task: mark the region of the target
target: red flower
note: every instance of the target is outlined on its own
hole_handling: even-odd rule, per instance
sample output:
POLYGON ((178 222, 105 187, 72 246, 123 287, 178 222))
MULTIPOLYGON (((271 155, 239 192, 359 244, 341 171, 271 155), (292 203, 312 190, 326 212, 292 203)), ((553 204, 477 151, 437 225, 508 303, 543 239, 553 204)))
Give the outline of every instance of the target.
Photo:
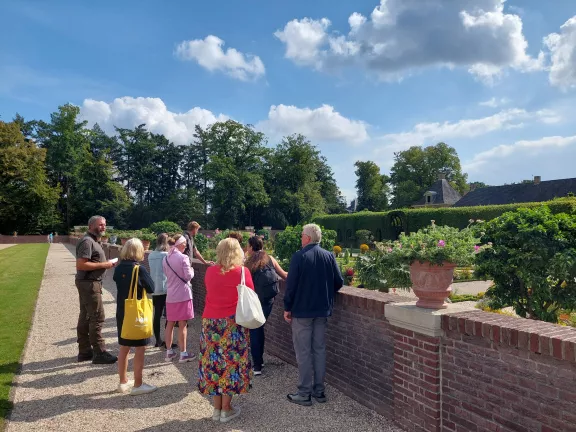
POLYGON ((354 269, 350 268, 349 267, 346 271, 346 276, 353 276, 354 274, 354 269))

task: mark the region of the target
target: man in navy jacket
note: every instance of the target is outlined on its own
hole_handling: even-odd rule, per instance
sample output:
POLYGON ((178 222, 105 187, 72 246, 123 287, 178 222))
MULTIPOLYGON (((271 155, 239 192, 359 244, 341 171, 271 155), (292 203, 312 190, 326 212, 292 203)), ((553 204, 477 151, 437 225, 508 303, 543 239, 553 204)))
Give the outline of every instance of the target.
POLYGON ((332 315, 335 293, 342 287, 344 282, 334 255, 318 246, 321 240, 321 229, 316 223, 303 226, 302 239, 302 249, 293 255, 289 269, 284 300, 284 317, 287 322, 291 323, 294 347, 298 364, 299 374, 298 392, 287 396, 289 401, 298 404, 308 406, 312 405, 311 396, 321 403, 326 402, 324 379, 326 372, 326 351, 325 338, 327 318, 332 315))

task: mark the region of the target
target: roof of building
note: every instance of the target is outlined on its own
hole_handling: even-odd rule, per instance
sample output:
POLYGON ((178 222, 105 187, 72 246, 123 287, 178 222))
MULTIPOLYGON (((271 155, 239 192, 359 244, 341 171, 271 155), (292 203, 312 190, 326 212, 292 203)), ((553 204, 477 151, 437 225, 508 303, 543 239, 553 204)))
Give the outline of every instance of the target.
POLYGON ((447 205, 452 205, 459 201, 462 197, 449 183, 446 179, 439 179, 429 188, 419 201, 413 204, 416 206, 425 205, 438 205, 442 204, 447 205), (431 196, 431 201, 427 203, 427 194, 431 196))
POLYGON ((576 194, 576 178, 565 179, 526 183, 498 186, 492 186, 480 188, 469 192, 456 203, 455 207, 487 205, 493 205, 508 204, 528 202, 542 202, 549 201, 555 198, 563 197, 567 196, 571 192, 576 194))

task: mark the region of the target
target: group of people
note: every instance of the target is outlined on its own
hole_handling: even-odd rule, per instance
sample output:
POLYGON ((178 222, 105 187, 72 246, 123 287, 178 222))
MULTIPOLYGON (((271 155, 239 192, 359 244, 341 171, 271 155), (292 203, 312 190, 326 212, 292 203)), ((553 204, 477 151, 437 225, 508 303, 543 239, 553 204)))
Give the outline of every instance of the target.
MULTIPOLYGON (((239 297, 237 287, 244 278, 245 285, 257 292, 266 320, 272 312, 275 297, 279 292, 278 281, 285 278, 284 318, 291 326, 299 373, 298 391, 287 395, 288 401, 305 406, 312 406, 312 398, 321 403, 326 402, 324 382, 326 366, 326 348, 325 339, 327 319, 332 313, 335 295, 343 285, 343 279, 333 254, 320 247, 321 231, 315 223, 304 226, 301 239, 302 249, 292 256, 288 272, 284 271, 275 259, 265 252, 262 238, 251 236, 245 249, 241 245, 242 235, 234 233, 219 242, 216 249, 216 262, 207 262, 195 247, 194 238, 200 228, 198 222, 190 222, 183 234, 170 237, 165 233, 158 236, 155 250, 148 255, 150 272, 140 265, 137 286, 137 296, 141 299, 144 291, 152 296, 154 313, 153 326, 156 347, 166 350, 165 361, 170 362, 177 358, 180 363, 192 362, 196 356, 187 350, 187 322, 194 317, 193 298, 191 282, 195 275, 191 260, 195 258, 207 265, 204 281, 206 296, 202 319, 198 365, 198 389, 203 394, 213 396, 213 421, 228 422, 240 414, 239 407, 232 407, 232 396, 248 392, 254 376, 262 375, 265 336, 263 326, 251 331, 237 324, 234 318, 239 297), (161 319, 165 314, 166 320, 163 339, 161 333, 161 319), (177 344, 173 344, 173 329, 178 326, 177 344)), ((145 349, 151 343, 148 339, 128 340, 121 337, 124 317, 124 302, 128 298, 134 267, 143 261, 145 252, 141 241, 135 238, 128 240, 122 248, 119 263, 106 259, 100 240, 106 229, 106 219, 94 215, 88 222, 89 230, 76 247, 76 280, 80 301, 80 314, 78 322, 78 362, 91 360, 95 364, 112 364, 118 362, 119 392, 139 395, 156 391, 157 387, 143 382, 145 349), (102 301, 102 279, 106 270, 113 268, 117 291, 116 317, 120 349, 117 357, 107 351, 101 333, 104 317, 102 301), (134 346, 134 380, 127 379, 128 354, 134 346)))

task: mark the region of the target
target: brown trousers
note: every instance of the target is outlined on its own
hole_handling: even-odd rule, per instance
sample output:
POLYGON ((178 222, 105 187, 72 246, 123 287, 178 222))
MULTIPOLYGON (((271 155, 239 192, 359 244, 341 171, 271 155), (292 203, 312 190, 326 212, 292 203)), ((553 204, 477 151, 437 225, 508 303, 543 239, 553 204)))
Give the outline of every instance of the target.
POLYGON ((76 280, 76 285, 78 290, 80 303, 80 312, 77 327, 77 339, 79 347, 79 353, 89 353, 92 349, 96 355, 105 351, 105 342, 102 336, 102 329, 105 319, 105 315, 102 300, 102 282, 98 281, 82 280, 76 280))

